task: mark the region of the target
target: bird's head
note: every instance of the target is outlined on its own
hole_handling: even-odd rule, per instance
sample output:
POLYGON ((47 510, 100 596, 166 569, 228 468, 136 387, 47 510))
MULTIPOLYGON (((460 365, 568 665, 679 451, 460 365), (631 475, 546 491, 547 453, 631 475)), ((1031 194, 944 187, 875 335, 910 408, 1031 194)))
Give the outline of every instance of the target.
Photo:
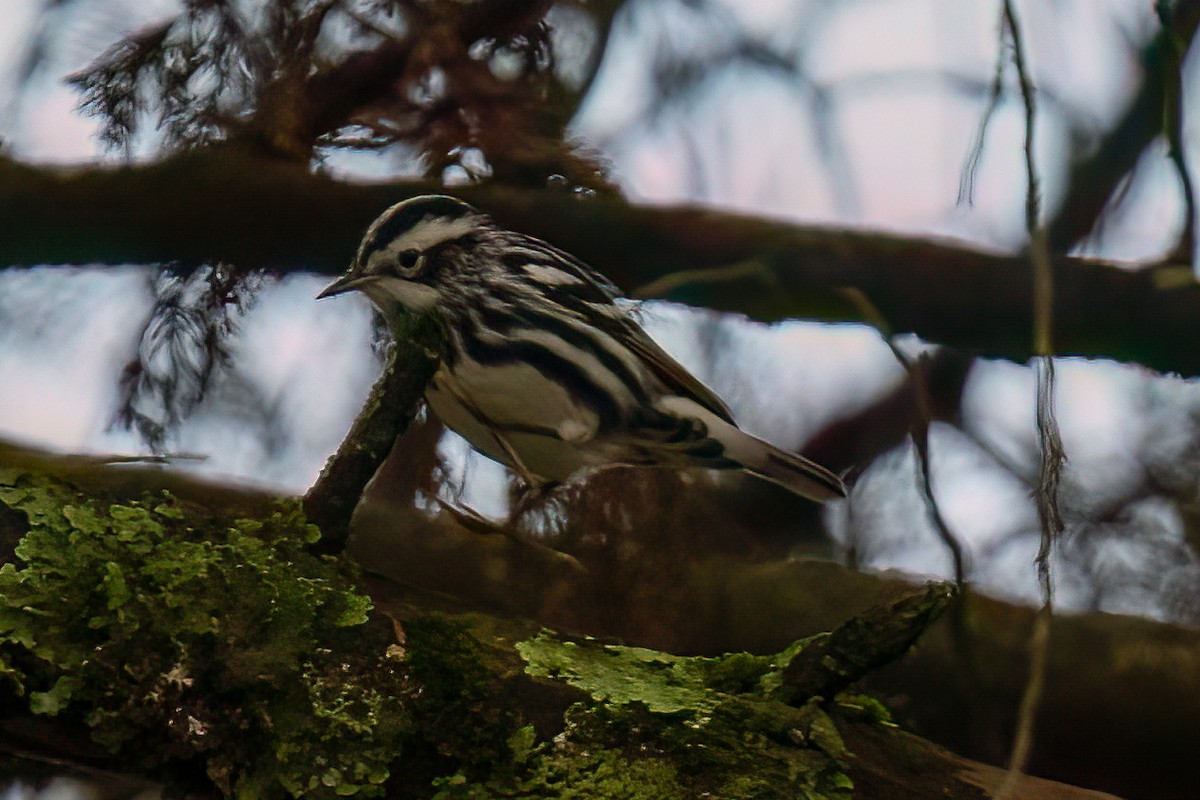
POLYGON ((456 198, 442 195, 428 195, 408 199, 390 207, 374 221, 368 229, 347 272, 320 292, 318 299, 360 289, 386 315, 392 314, 398 305, 407 310, 421 312, 433 309, 444 299, 440 287, 445 276, 439 274, 445 266, 445 260, 437 257, 446 246, 467 243, 491 225, 488 217, 470 205, 456 198))

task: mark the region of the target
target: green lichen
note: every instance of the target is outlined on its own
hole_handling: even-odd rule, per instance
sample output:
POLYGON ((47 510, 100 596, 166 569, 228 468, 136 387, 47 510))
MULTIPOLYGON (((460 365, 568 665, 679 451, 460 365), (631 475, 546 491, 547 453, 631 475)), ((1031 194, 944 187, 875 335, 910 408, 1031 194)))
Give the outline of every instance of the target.
POLYGON ((595 700, 623 704, 640 702, 653 712, 669 714, 678 713, 692 714, 711 709, 721 694, 755 694, 771 697, 781 682, 783 669, 811 639, 801 639, 777 654, 758 655, 742 652, 715 657, 683 657, 643 648, 611 645, 601 647, 586 639, 587 646, 561 638, 549 631, 544 631, 536 637, 516 644, 516 648, 527 663, 527 671, 532 675, 558 678, 589 693, 595 700))
POLYGON ((891 727, 897 727, 893 721, 890 710, 878 699, 865 694, 850 692, 842 692, 835 698, 839 708, 847 712, 851 712, 861 719, 891 727))
POLYGON ((601 645, 591 640, 567 641, 546 631, 516 646, 532 676, 561 680, 585 692, 592 702, 579 704, 569 716, 567 730, 538 753, 556 763, 617 748, 630 763, 654 762, 673 765, 681 793, 662 796, 710 796, 734 799, 789 797, 804 798, 849 798, 852 785, 843 768, 848 754, 833 721, 815 701, 797 709, 771 698, 772 678, 804 643, 772 656, 732 654, 716 658, 680 657, 637 648, 601 645))
POLYGON ((561 640, 546 631, 536 638, 516 644, 516 648, 527 663, 530 675, 559 678, 591 695, 592 699, 623 705, 636 702, 644 704, 651 712, 666 714, 686 713, 690 715, 710 709, 716 698, 705 685, 710 659, 681 657, 642 648, 614 646, 600 647, 593 646, 579 647, 576 642, 561 640))
POLYGON ((163 494, 110 503, 83 494, 52 477, 0 469, 0 505, 24 515, 29 529, 14 548, 15 560, 0 567, 0 677, 27 696, 30 710, 40 714, 80 713, 95 739, 138 769, 166 774, 202 773, 227 793, 248 796, 379 794, 409 724, 401 700, 407 687, 406 677, 386 657, 386 640, 362 649, 370 600, 355 589, 352 569, 342 560, 312 556, 307 549, 320 535, 295 502, 281 502, 261 519, 222 519, 163 494), (344 656, 342 652, 375 652, 370 658, 344 656))

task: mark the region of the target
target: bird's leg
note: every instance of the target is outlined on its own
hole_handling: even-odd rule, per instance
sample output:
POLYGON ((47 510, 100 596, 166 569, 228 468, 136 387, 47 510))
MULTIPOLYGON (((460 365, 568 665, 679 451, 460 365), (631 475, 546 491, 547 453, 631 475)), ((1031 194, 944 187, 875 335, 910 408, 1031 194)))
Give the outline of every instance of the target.
POLYGON ((436 496, 435 498, 440 507, 451 516, 465 530, 482 535, 501 535, 521 547, 532 548, 549 555, 554 559, 565 564, 577 572, 587 572, 576 558, 534 539, 521 535, 511 522, 516 518, 512 515, 503 523, 489 520, 468 507, 455 505, 436 496))
POLYGON ((435 495, 435 499, 442 510, 450 514, 463 527, 478 533, 500 533, 514 538, 525 539, 517 533, 516 522, 525 514, 552 494, 561 484, 557 482, 530 482, 526 481, 503 523, 489 520, 473 509, 453 503, 435 495))
POLYGON ((456 517, 466 528, 482 532, 502 533, 514 539, 541 547, 547 547, 518 534, 516 523, 522 516, 552 493, 559 483, 545 481, 534 474, 526 465, 506 435, 506 426, 491 419, 471 402, 459 382, 449 373, 443 376, 445 387, 463 407, 469 410, 475 417, 488 425, 493 438, 504 452, 507 464, 521 479, 525 487, 502 524, 485 519, 473 511, 466 512, 453 508, 439 500, 443 508, 456 517))
POLYGON ((480 534, 501 534, 508 535, 505 525, 488 519, 469 507, 456 505, 439 497, 435 496, 435 500, 443 511, 447 512, 461 527, 472 532, 480 534))
POLYGON ((460 404, 474 416, 488 425, 492 436, 504 452, 507 458, 508 465, 520 476, 527 486, 534 487, 543 483, 525 465, 516 450, 503 433, 504 427, 488 417, 485 413, 470 401, 460 385, 448 372, 444 377, 444 385, 460 404))
POLYGON ((560 484, 555 481, 545 481, 535 476, 525 465, 515 449, 499 431, 493 431, 493 436, 505 451, 512 468, 522 480, 524 487, 516 501, 511 508, 505 523, 506 527, 515 528, 515 523, 526 513, 550 495, 560 484))

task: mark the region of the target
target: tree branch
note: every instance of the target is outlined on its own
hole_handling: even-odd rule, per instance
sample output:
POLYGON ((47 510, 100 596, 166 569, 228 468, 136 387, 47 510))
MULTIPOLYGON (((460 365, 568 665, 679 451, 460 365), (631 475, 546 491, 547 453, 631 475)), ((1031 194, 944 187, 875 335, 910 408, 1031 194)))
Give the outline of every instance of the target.
MULTIPOLYGON (((585 259, 628 290, 657 284, 666 298, 768 320, 796 317, 835 321, 860 320, 860 314, 841 292, 845 286, 862 290, 896 332, 915 332, 923 338, 978 353, 1024 361, 1031 357, 1032 285, 1023 256, 987 252, 963 243, 779 223, 706 209, 634 207, 616 196, 579 200, 566 192, 485 186, 463 188, 460 193, 505 224, 541 236, 585 259)), ((441 187, 419 182, 355 185, 312 174, 292 163, 255 157, 231 146, 189 153, 157 164, 115 169, 68 170, 32 167, 0 159, 0 263, 16 265, 173 262, 190 265, 219 260, 247 267, 335 274, 343 269, 368 223, 390 202, 441 187)), ((1165 273, 1066 257, 1053 259, 1058 353, 1135 361, 1158 370, 1200 375, 1200 351, 1191 344, 1200 338, 1200 286, 1190 279, 1161 289, 1165 273)))
MULTIPOLYGON (((750 564, 720 556, 705 564, 688 559, 655 610, 656 620, 620 613, 604 616, 602 631, 579 624, 590 615, 589 601, 577 589, 560 593, 563 584, 548 572, 538 580, 504 569, 509 563, 529 570, 529 559, 487 546, 504 564, 479 552, 468 597, 447 598, 447 592, 458 587, 447 574, 427 567, 445 543, 441 535, 414 542, 411 530, 376 513, 359 535, 358 560, 366 570, 384 575, 368 582, 376 607, 407 624, 417 606, 428 612, 485 608, 476 599, 492 590, 512 592, 514 604, 537 611, 534 622, 473 615, 467 620, 495 647, 496 635, 523 629, 522 639, 534 635, 540 624, 616 637, 630 644, 685 653, 772 652, 910 594, 913 587, 892 577, 855 573, 830 563, 804 560, 750 564), (419 603, 412 600, 422 583, 427 590, 419 603)), ((1200 701, 1200 635, 1194 630, 1118 615, 1094 613, 1056 617, 1039 741, 1032 766, 1035 772, 1132 796, 1181 799, 1195 794, 1190 774, 1177 768, 1200 747, 1200 727, 1194 724, 1194 709, 1200 701)), ((995 762, 1002 758, 1015 708, 1028 663, 1025 651, 1034 611, 972 594, 962 597, 981 674, 977 683, 959 681, 963 668, 951 620, 942 618, 903 659, 868 676, 866 689, 880 693, 905 723, 970 757, 995 762), (992 736, 982 741, 972 738, 971 717, 984 719, 992 736)), ((18 472, 50 472, 67 478, 80 492, 68 498, 72 504, 161 496, 162 488, 193 505, 193 521, 202 507, 235 519, 270 515, 275 497, 200 481, 187 475, 139 465, 104 465, 89 457, 50 455, 0 442, 0 465, 18 472)), ((923 770, 913 764, 913 748, 881 754, 871 741, 842 730, 859 773, 854 776, 861 796, 941 797, 940 787, 917 781, 923 770), (902 785, 908 790, 885 793, 872 787, 902 785)), ((46 729, 46 735, 21 739, 10 715, 4 721, 0 748, 31 750, 30 741, 48 742, 58 754, 78 739, 46 729)), ((0 538, 23 536, 30 529, 24 513, 0 518, 0 538)), ((639 605, 643 595, 633 586, 619 592, 626 606, 639 605)), ((77 716, 37 717, 45 723, 78 725, 77 716)), ((871 723, 872 736, 900 736, 893 728, 871 723)), ((1018 796, 1057 797, 1047 786, 1018 796)), ((993 790, 1004 773, 991 768, 990 785, 993 790)), ((72 760, 88 763, 87 751, 78 751, 72 760)), ((660 586, 661 571, 643 577, 660 586)), ((409 629, 408 651, 420 649, 409 629)), ((474 534, 474 547, 491 544, 474 534)), ((339 663, 352 650, 338 650, 339 663)), ((980 764, 967 770, 977 777, 980 764)))
POLYGON ((349 535, 351 518, 366 487, 416 415, 425 388, 437 367, 440 335, 435 322, 429 317, 410 317, 395 333, 396 337, 384 370, 353 426, 337 450, 328 460, 318 479, 304 496, 304 508, 309 520, 322 530, 321 551, 337 553, 344 548, 349 535))

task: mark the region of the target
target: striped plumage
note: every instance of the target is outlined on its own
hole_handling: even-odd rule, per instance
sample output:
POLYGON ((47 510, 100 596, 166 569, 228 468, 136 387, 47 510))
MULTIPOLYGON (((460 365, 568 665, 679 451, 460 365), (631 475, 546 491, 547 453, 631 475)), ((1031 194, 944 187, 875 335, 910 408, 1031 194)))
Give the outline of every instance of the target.
POLYGON ((726 405, 655 343, 638 324, 612 284, 574 257, 536 238, 502 228, 468 204, 448 196, 424 196, 393 205, 370 226, 348 272, 321 292, 322 298, 358 288, 390 319, 406 310, 439 316, 448 339, 444 359, 425 395, 438 417, 483 453, 515 470, 533 486, 562 481, 585 469, 617 465, 743 469, 784 486, 808 498, 821 501, 845 495, 840 478, 815 463, 779 449, 738 429, 726 405))

